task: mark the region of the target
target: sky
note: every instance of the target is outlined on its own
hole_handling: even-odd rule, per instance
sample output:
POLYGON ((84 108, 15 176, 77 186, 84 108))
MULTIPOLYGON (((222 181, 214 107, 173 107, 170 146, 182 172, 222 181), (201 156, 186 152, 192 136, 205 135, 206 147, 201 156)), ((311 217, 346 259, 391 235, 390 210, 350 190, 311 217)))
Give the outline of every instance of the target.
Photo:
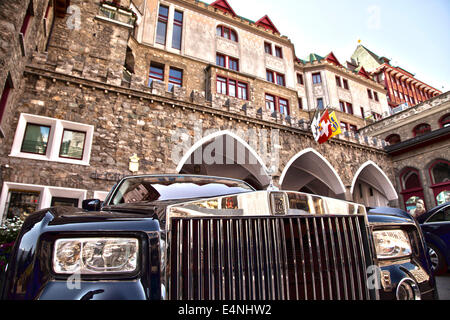
POLYGON ((391 64, 402 68, 414 74, 416 78, 444 92, 450 91, 450 0, 304 0, 227 0, 237 15, 256 21, 267 14, 282 35, 286 35, 294 43, 297 57, 304 59, 312 52, 324 56, 332 51, 343 65, 349 60, 361 39, 361 44, 378 55, 391 59, 391 64))

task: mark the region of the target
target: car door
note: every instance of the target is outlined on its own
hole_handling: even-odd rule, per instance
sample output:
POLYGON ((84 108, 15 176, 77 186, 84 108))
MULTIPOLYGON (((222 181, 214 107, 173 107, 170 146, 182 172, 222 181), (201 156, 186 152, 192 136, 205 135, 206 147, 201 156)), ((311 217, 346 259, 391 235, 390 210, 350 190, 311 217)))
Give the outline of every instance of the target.
POLYGON ((422 226, 423 231, 427 240, 439 247, 448 258, 450 255, 450 204, 437 211, 434 215, 430 216, 422 226))

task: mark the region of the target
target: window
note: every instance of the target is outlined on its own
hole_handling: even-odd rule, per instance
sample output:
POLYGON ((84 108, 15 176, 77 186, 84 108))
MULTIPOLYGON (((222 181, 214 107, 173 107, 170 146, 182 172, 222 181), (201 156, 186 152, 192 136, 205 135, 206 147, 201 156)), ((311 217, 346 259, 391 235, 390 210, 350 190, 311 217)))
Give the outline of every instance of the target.
POLYGON ((267 69, 266 72, 266 80, 270 82, 275 83, 275 79, 276 80, 276 84, 283 86, 285 86, 285 78, 284 74, 281 74, 267 69))
POLYGON ((264 47, 265 53, 272 55, 272 45, 270 43, 266 42, 264 42, 264 47))
POLYGON ((367 89, 367 91, 369 99, 373 99, 372 91, 369 89, 367 89))
POLYGON ((228 58, 229 64, 229 69, 236 71, 239 71, 239 63, 237 59, 232 58, 228 58))
POLYGON ((172 48, 176 49, 181 50, 182 35, 183 21, 183 12, 175 10, 173 26, 172 47, 172 48))
POLYGON ((9 190, 9 192, 6 204, 7 209, 6 214, 6 218, 10 218, 17 217, 23 220, 27 217, 32 213, 38 210, 38 206, 41 195, 40 191, 29 191, 13 190, 9 190))
POLYGON ((290 115, 289 108, 289 104, 288 100, 283 98, 274 96, 266 93, 265 97, 266 105, 266 109, 270 110, 271 113, 275 112, 275 111, 286 116, 290 115))
POLYGON ((301 111, 303 108, 303 101, 301 97, 299 97, 298 100, 298 106, 301 111))
POLYGON ((431 126, 428 124, 424 123, 416 126, 413 130, 414 137, 423 135, 431 131, 431 126))
POLYGON ((450 222, 450 207, 445 207, 447 208, 442 208, 442 209, 438 211, 433 215, 429 218, 428 218, 426 222, 428 223, 435 222, 450 222))
POLYGON ((363 107, 360 107, 361 116, 364 120, 365 116, 365 112, 363 107))
POLYGON ((448 183, 450 182, 450 162, 443 160, 438 160, 433 163, 430 167, 430 172, 431 180, 433 184, 448 183))
POLYGON ((227 79, 222 77, 217 77, 217 84, 216 82, 217 89, 217 93, 227 95, 227 79))
POLYGON ((23 21, 20 32, 21 33, 25 36, 29 26, 31 18, 32 18, 33 14, 33 12, 32 1, 30 1, 28 6, 27 9, 26 14, 23 21))
POLYGON ((25 184, 8 182, 4 182, 1 195, 0 196, 0 221, 6 217, 11 218, 15 216, 24 219, 36 211, 46 208, 51 207, 52 203, 57 205, 59 202, 63 202, 67 205, 80 205, 85 198, 86 200, 87 190, 48 186, 25 184))
POLYGON ((269 70, 266 70, 266 80, 270 82, 274 82, 272 83, 276 82, 274 80, 274 72, 269 70))
POLYGON ((346 112, 350 114, 353 114, 353 108, 351 103, 346 102, 346 112))
POLYGON ((164 45, 166 44, 166 38, 167 28, 168 18, 169 8, 166 6, 160 5, 158 17, 157 27, 156 42, 156 43, 164 45))
POLYGON ((341 126, 342 131, 348 131, 348 124, 346 122, 342 122, 341 120, 340 124, 340 128, 341 126))
POLYGON ((314 73, 312 74, 313 84, 317 84, 321 83, 321 77, 320 73, 314 73))
POLYGON ((280 74, 277 73, 276 75, 277 83, 278 85, 285 86, 285 79, 284 75, 280 74))
POLYGON ((281 58, 283 58, 282 49, 281 47, 275 46, 275 56, 281 58))
POLYGON ((343 85, 344 89, 350 90, 349 89, 348 80, 344 79, 343 80, 343 85))
POLYGON ((152 62, 150 66, 149 81, 149 87, 153 81, 154 80, 155 80, 163 82, 164 80, 164 65, 152 62))
POLYGON ((248 97, 247 91, 248 93, 248 85, 246 83, 238 82, 238 98, 245 100, 248 100, 247 95, 248 97))
POLYGON ((336 85, 339 87, 342 87, 341 80, 342 79, 338 76, 335 76, 336 81, 336 85))
POLYGON ((239 42, 238 41, 237 33, 233 30, 231 28, 220 25, 216 29, 216 34, 221 37, 231 40, 235 42, 239 42))
POLYGON ((12 87, 12 83, 10 75, 8 73, 4 86, 0 101, 0 123, 1 125, 2 118, 7 106, 8 98, 10 94, 12 87))
POLYGON ((302 74, 297 73, 297 83, 301 85, 304 85, 303 76, 302 74))
POLYGON ((54 206, 63 206, 78 207, 79 205, 79 199, 75 198, 61 197, 52 197, 51 204, 52 208, 54 206))
POLYGON ((275 97, 271 95, 267 94, 265 96, 266 105, 266 109, 270 110, 272 112, 276 111, 275 110, 275 97))
POLYGON ((318 98, 317 101, 317 108, 320 110, 324 109, 324 107, 323 98, 318 98))
MULTIPOLYGON (((440 127, 442 128, 450 126, 450 113, 445 115, 439 120, 440 127)), ((0 120, 1 118, 1 113, 0 115, 0 120)))
POLYGON ((172 91, 175 86, 180 87, 182 86, 183 71, 181 69, 173 68, 175 67, 170 67, 169 74, 169 79, 168 90, 171 91, 172 91))
POLYGON ((387 137, 386 137, 385 141, 389 143, 391 145, 401 142, 401 139, 399 135, 397 134, 392 134, 387 137))
POLYGON ((355 125, 350 124, 350 131, 355 132, 353 133, 357 133, 357 126, 355 125))
POLYGON ((217 53, 216 56, 216 64, 219 66, 230 69, 230 70, 239 71, 239 60, 235 58, 229 57, 225 55, 217 53))
POLYGON ((218 88, 216 89, 217 93, 226 95, 239 98, 239 99, 248 100, 248 85, 249 84, 232 79, 230 79, 225 77, 217 76, 216 87, 218 88))
POLYGON ((32 153, 36 154, 45 155, 47 151, 47 146, 49 138, 50 130, 51 128, 48 126, 27 123, 21 149, 20 152, 32 153))
POLYGON ((289 110, 288 101, 286 99, 280 98, 278 99, 279 105, 279 112, 284 115, 287 116, 289 115, 289 110))
POLYGON ((216 63, 217 65, 222 67, 226 67, 226 57, 224 55, 218 54, 216 56, 216 63))
POLYGON ((86 138, 86 132, 64 129, 63 136, 60 148, 59 156, 63 158, 68 158, 73 159, 82 160, 84 151, 84 146, 86 138))
POLYGON ((377 101, 379 101, 378 94, 377 92, 373 92, 373 94, 375 101, 379 102, 377 101))
POLYGON ((339 101, 340 109, 341 111, 349 114, 353 114, 353 109, 352 104, 347 102, 341 101, 339 101))
POLYGON ((83 165, 89 165, 90 154, 93 137, 93 126, 79 123, 22 113, 19 118, 10 156, 38 160, 51 161, 83 165))

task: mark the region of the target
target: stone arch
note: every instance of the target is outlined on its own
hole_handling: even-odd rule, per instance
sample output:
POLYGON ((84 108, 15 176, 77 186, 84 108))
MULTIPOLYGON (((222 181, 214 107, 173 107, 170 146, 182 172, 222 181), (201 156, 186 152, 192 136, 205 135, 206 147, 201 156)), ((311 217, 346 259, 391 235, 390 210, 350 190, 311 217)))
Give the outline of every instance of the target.
POLYGON ((387 206, 389 202, 398 200, 398 195, 392 183, 384 172, 377 164, 370 160, 360 166, 360 167, 355 174, 352 182, 350 192, 352 195, 354 201, 365 204, 367 206, 387 206), (369 188, 370 192, 369 196, 374 199, 367 199, 360 188, 358 194, 355 194, 356 190, 355 189, 357 183, 362 187, 364 186, 369 188), (377 191, 375 193, 373 189, 377 191))
POLYGON ((225 130, 215 132, 197 141, 184 155, 178 164, 176 171, 180 173, 199 174, 228 177, 243 180, 247 182, 257 189, 264 189, 270 185, 271 179, 268 174, 268 170, 262 159, 254 149, 243 139, 229 130, 225 130))
POLYGON ((280 188, 286 190, 293 190, 297 191, 301 190, 327 196, 338 198, 345 199, 345 187, 339 175, 326 158, 325 158, 318 152, 312 148, 308 148, 294 155, 286 165, 280 177, 280 188))

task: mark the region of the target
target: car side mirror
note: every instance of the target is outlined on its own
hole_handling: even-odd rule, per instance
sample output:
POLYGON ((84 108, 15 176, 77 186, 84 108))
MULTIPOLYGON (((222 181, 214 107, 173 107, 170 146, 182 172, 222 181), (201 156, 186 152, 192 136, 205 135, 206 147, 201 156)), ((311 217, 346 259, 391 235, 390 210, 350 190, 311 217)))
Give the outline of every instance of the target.
POLYGON ((88 199, 82 201, 82 207, 84 210, 91 211, 100 211, 103 203, 104 202, 98 199, 88 199))

